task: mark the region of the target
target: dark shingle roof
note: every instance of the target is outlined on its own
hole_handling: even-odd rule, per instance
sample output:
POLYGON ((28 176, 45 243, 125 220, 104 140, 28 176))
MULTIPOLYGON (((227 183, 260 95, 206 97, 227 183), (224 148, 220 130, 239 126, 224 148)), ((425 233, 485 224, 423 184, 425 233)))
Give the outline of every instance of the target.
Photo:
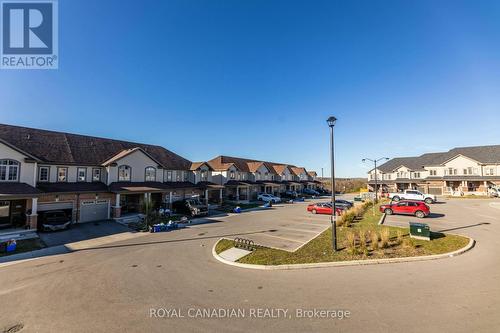
POLYGON ((41 193, 39 190, 25 183, 13 182, 4 182, 0 183, 0 197, 3 196, 28 195, 35 195, 41 193))
POLYGON ((390 172, 402 165, 412 170, 422 170, 424 166, 430 166, 439 165, 459 155, 462 155, 475 160, 481 163, 487 164, 490 163, 500 163, 500 145, 493 145, 489 146, 461 147, 451 149, 447 152, 435 153, 429 153, 416 157, 401 157, 392 159, 377 168, 383 172, 390 172))
POLYGON ((0 139, 46 163, 89 165, 101 165, 102 163, 123 151, 135 148, 140 148, 162 164, 163 168, 178 170, 189 170, 192 162, 160 146, 137 143, 82 135, 59 132, 1 124, 0 125, 0 139))

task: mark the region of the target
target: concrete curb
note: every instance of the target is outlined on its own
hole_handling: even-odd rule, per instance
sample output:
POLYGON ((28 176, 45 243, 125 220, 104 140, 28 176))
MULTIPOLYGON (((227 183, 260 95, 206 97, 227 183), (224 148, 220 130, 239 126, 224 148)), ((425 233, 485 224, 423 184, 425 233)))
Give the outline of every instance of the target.
POLYGON ((302 269, 319 268, 334 267, 357 266, 381 264, 412 262, 434 260, 458 256, 472 249, 475 245, 475 240, 466 236, 462 236, 469 238, 469 243, 464 247, 455 251, 441 254, 424 256, 398 258, 378 259, 356 260, 350 261, 330 262, 303 264, 275 265, 264 265, 246 264, 228 261, 221 257, 216 253, 215 248, 218 243, 222 238, 213 245, 212 252, 213 257, 222 263, 241 268, 263 270, 287 270, 302 269))
POLYGON ((379 220, 378 225, 383 225, 385 221, 386 215, 384 212, 379 220))

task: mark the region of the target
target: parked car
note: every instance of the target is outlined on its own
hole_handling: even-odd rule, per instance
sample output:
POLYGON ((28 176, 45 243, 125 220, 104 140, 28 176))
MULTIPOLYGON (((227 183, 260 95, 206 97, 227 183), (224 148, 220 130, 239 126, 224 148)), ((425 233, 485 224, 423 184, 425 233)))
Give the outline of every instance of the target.
POLYGON ((294 199, 298 197, 298 193, 295 191, 286 191, 281 194, 281 197, 284 198, 294 199))
POLYGON ((64 211, 60 210, 54 210, 52 211, 47 211, 40 214, 40 220, 38 228, 41 231, 53 231, 67 229, 71 224, 71 216, 68 216, 64 211))
POLYGON ((396 202, 402 200, 414 200, 423 201, 428 204, 434 203, 438 200, 437 199, 436 195, 426 194, 416 190, 405 190, 404 192, 392 193, 388 193, 388 198, 389 198, 396 202))
POLYGON ((258 193, 257 199, 261 201, 268 202, 277 203, 281 202, 281 198, 278 197, 271 194, 265 193, 260 193, 259 195, 258 193))
POLYGON ((321 188, 319 188, 315 191, 319 192, 320 195, 331 195, 331 192, 328 190, 321 188))
POLYGON ((380 206, 380 211, 388 215, 396 214, 409 215, 413 215, 419 218, 424 218, 430 214, 430 210, 429 206, 424 203, 424 202, 412 200, 403 200, 396 203, 389 204, 385 204, 380 206))
MULTIPOLYGON (((332 213, 332 207, 331 203, 315 203, 307 206, 307 211, 308 211, 314 214, 326 214, 331 215, 332 213)), ((336 207, 336 215, 341 215, 343 211, 344 210, 340 207, 336 207)))
POLYGON ((309 195, 318 196, 321 194, 317 191, 312 189, 304 188, 302 192, 305 194, 309 195))
POLYGON ((349 201, 340 199, 336 199, 335 202, 336 206, 342 207, 346 207, 344 208, 348 209, 353 207, 353 203, 349 201))
POLYGON ((492 187, 488 189, 488 195, 491 197, 500 197, 500 188, 492 187))
POLYGON ((200 200, 195 198, 187 199, 181 201, 177 201, 173 203, 173 212, 180 214, 185 214, 193 217, 198 216, 208 215, 208 209, 207 205, 204 205, 200 200))

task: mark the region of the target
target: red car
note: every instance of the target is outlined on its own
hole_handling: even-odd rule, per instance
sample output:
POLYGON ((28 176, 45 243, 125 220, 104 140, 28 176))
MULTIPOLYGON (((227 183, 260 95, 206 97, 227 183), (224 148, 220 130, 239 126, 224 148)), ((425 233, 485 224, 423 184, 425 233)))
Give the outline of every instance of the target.
POLYGON ((425 203, 420 201, 403 200, 396 203, 386 204, 380 206, 380 211, 389 215, 396 214, 409 215, 413 215, 419 218, 424 218, 430 214, 430 208, 425 203))
MULTIPOLYGON (((314 203, 316 204, 311 204, 307 206, 307 211, 311 212, 314 214, 324 214, 331 215, 332 213, 332 207, 330 203, 314 203)), ((339 207, 336 207, 336 215, 341 215, 343 210, 339 207)))

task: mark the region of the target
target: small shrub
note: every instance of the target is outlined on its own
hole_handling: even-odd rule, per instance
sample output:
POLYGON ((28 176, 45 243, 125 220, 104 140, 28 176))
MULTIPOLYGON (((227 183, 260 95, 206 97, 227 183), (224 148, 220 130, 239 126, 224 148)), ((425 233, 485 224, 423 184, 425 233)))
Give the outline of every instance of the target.
POLYGON ((366 249, 366 231, 364 230, 359 230, 358 233, 359 242, 359 246, 361 251, 365 251, 363 250, 366 249))
POLYGON ((414 249, 416 246, 414 239, 410 238, 404 238, 402 244, 403 248, 410 249, 414 249))
POLYGON ((370 234, 371 245, 373 250, 377 250, 379 247, 379 235, 377 231, 372 231, 370 234))
POLYGON ((353 231, 349 231, 346 235, 347 247, 348 251, 352 254, 355 254, 356 252, 356 236, 354 232, 353 231))
POLYGON ((398 229, 397 232, 397 243, 400 244, 403 242, 404 235, 404 231, 400 229, 398 229))
POLYGON ((381 243, 381 247, 383 248, 387 248, 389 246, 390 238, 390 231, 388 228, 384 228, 384 230, 383 228, 380 234, 381 243))

